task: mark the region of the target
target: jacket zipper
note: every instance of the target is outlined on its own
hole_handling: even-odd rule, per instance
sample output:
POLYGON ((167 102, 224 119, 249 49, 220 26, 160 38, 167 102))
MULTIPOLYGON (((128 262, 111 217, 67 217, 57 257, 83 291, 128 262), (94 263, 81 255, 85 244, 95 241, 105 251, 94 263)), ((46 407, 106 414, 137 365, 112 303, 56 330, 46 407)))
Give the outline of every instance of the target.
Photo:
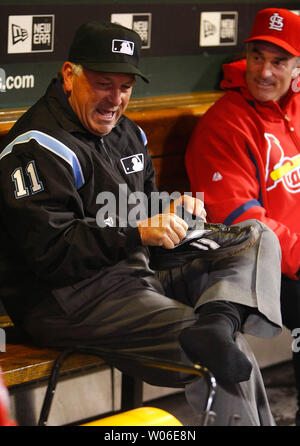
POLYGON ((103 137, 101 137, 99 138, 100 144, 100 152, 105 155, 104 156, 109 163, 113 168, 114 166, 113 162, 104 143, 103 137))

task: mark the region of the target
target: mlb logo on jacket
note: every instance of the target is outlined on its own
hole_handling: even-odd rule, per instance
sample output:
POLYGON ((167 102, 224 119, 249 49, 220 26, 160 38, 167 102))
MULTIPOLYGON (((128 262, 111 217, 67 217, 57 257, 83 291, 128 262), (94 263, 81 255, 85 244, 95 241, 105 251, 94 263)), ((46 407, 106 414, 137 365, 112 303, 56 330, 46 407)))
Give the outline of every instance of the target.
POLYGON ((142 171, 144 168, 144 158, 142 153, 138 154, 136 154, 128 157, 122 158, 121 161, 123 168, 126 174, 130 174, 136 172, 142 171))

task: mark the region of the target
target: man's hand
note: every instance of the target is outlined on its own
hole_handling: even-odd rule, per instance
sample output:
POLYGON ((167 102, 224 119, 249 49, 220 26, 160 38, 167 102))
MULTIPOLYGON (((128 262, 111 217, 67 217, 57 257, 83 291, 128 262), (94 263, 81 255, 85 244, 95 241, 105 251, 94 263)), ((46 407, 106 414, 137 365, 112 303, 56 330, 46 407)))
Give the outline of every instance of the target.
POLYGON ((178 206, 182 206, 191 214, 193 214, 201 218, 206 222, 206 213, 203 202, 200 200, 187 195, 183 195, 175 200, 168 206, 164 209, 163 213, 154 216, 146 220, 138 222, 137 226, 139 230, 143 246, 161 246, 168 249, 172 249, 186 236, 186 232, 188 228, 188 224, 175 213, 178 206))
POLYGON ((175 214, 173 213, 162 213, 154 216, 146 220, 137 223, 142 243, 145 246, 161 246, 167 249, 172 249, 185 237, 188 226, 186 222, 175 214))
POLYGON ((183 206, 189 213, 201 218, 205 221, 206 221, 206 212, 204 208, 204 204, 201 200, 188 195, 182 195, 171 203, 170 205, 165 208, 163 212, 166 213, 176 213, 177 206, 178 207, 179 207, 183 206))

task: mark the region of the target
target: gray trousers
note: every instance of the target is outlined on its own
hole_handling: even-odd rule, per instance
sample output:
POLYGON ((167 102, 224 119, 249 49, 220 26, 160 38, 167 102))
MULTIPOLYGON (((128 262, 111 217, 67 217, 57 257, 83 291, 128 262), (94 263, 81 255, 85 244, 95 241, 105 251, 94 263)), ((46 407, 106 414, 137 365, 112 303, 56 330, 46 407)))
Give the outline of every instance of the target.
MULTIPOLYGON (((180 268, 153 274, 147 265, 147 259, 143 250, 136 250, 129 260, 133 273, 125 276, 122 264, 107 273, 104 280, 102 275, 71 288, 68 302, 65 297, 68 289, 56 290, 54 297, 48 298, 39 304, 24 321, 24 328, 36 343, 46 346, 63 347, 77 345, 99 346, 171 360, 189 362, 178 341, 178 336, 182 329, 193 324, 197 318, 197 309, 205 303, 217 300, 224 300, 243 304, 253 308, 253 312, 244 324, 243 331, 260 337, 273 337, 281 331, 280 299, 280 276, 281 252, 277 238, 267 227, 257 221, 250 221, 259 228, 260 237, 254 246, 234 257, 217 262, 207 262, 196 260, 180 268)), ((227 425, 232 414, 239 414, 241 426, 274 425, 258 365, 251 350, 242 334, 237 334, 236 342, 254 366, 249 380, 226 389, 219 385, 213 408, 217 415, 215 425, 227 425)), ((186 374, 115 362, 114 366, 127 373, 140 377, 151 384, 172 387, 185 387, 187 399, 197 414, 203 410, 207 396, 206 382, 201 378, 192 379, 186 374)))

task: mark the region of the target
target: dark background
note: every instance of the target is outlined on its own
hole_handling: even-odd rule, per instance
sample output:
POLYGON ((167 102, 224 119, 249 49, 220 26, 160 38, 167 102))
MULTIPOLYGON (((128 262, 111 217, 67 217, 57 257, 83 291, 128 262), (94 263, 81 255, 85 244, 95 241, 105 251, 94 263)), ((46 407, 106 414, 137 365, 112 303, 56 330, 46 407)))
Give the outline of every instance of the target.
POLYGON ((142 69, 151 79, 151 83, 148 85, 139 80, 136 85, 133 97, 136 97, 217 90, 221 74, 221 64, 243 53, 243 41, 248 35, 256 12, 262 8, 276 6, 300 11, 300 1, 224 1, 186 1, 182 0, 148 1, 141 0, 137 1, 65 0, 2 0, 0 6, 0 69, 9 77, 34 75, 34 85, 29 88, 20 87, 20 83, 16 82, 17 88, 8 89, 4 92, 0 92, 0 108, 11 108, 30 105, 43 94, 51 78, 55 76, 67 56, 69 44, 77 27, 83 22, 96 19, 109 21, 111 13, 151 13, 151 47, 142 50, 142 69), (7 54, 8 33, 8 17, 16 15, 43 15, 54 15, 55 19, 53 52, 39 52, 19 54, 7 54), (238 12, 236 45, 203 47, 199 47, 200 15, 203 11, 238 12))

